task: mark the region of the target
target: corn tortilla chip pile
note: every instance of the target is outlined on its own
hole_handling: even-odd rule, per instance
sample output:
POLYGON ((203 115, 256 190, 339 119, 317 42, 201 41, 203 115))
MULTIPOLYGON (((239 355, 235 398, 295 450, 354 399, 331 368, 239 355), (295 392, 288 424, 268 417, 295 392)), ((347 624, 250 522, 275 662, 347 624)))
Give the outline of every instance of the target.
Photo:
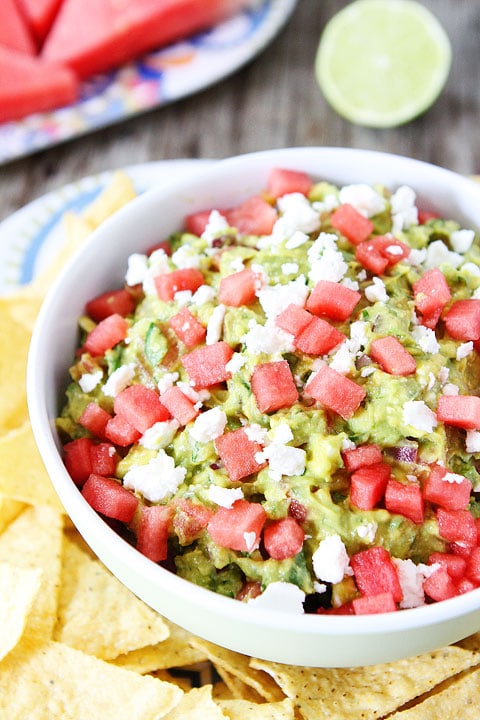
POLYGON ((447 720, 455 718, 478 720, 477 698, 480 690, 480 633, 448 648, 403 661, 356 669, 320 669, 296 667, 258 660, 219 647, 195 637, 158 615, 128 590, 95 557, 66 518, 37 451, 27 414, 24 377, 30 334, 43 297, 57 271, 94 228, 136 195, 128 175, 118 172, 100 196, 80 215, 69 213, 64 217, 65 243, 50 267, 31 283, 0 299, 0 338, 3 350, 0 360, 0 656, 0 716, 13 720, 146 720, 164 718, 168 720, 352 720, 388 718, 392 720, 447 720))

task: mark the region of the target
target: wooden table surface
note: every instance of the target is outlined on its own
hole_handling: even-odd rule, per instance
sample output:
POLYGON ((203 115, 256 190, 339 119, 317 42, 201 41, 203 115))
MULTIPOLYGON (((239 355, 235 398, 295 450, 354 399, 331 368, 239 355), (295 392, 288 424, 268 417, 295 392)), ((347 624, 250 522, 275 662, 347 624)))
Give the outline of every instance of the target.
POLYGON ((221 158, 234 154, 286 146, 317 145, 345 146, 389 151, 426 160, 463 173, 480 173, 480 0, 422 0, 424 5, 435 13, 449 34, 453 49, 453 63, 448 82, 439 100, 423 117, 396 129, 376 130, 356 126, 340 118, 327 104, 314 79, 313 64, 319 38, 326 21, 335 13, 348 4, 345 0, 298 0, 298 4, 286 27, 260 54, 232 76, 201 92, 170 105, 0 167, 0 221, 35 198, 86 175, 131 164, 163 159, 190 158, 221 158))

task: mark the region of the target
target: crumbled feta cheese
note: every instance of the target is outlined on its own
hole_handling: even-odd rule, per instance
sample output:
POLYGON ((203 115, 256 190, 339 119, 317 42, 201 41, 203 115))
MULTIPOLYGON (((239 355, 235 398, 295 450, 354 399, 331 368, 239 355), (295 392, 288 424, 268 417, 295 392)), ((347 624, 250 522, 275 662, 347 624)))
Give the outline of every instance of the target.
POLYGON ((234 375, 245 365, 246 361, 246 357, 240 353, 235 352, 225 366, 226 370, 233 375, 234 375))
POLYGON ((78 382, 81 389, 84 393, 88 393, 94 390, 103 379, 103 371, 99 370, 92 373, 85 373, 80 377, 78 382))
POLYGON ((473 341, 469 341, 458 345, 456 353, 456 360, 459 361, 469 356, 473 351, 474 346, 473 341))
POLYGON ((115 397, 123 390, 130 385, 135 375, 135 363, 128 363, 130 364, 123 365, 117 368, 110 376, 107 381, 103 386, 103 394, 110 397, 115 397))
POLYGON ((123 482, 124 487, 139 493, 146 499, 152 502, 158 502, 174 494, 185 478, 186 473, 186 469, 182 467, 175 467, 174 459, 168 455, 163 449, 160 449, 157 455, 153 458, 145 465, 132 466, 127 472, 124 477, 123 482))
POLYGON ((387 303, 389 298, 386 289, 385 285, 382 279, 378 277, 372 277, 373 284, 366 287, 365 290, 365 295, 367 299, 371 302, 380 302, 387 303))
POLYGON ((192 291, 188 290, 184 290, 182 291, 178 291, 174 293, 174 301, 181 307, 188 305, 192 299, 192 291))
POLYGON ((263 450, 255 454, 255 459, 260 464, 268 460, 269 469, 272 474, 273 479, 280 480, 282 475, 291 476, 299 476, 303 474, 305 470, 306 460, 306 453, 303 449, 275 442, 270 443, 272 444, 266 446, 263 450))
POLYGON ((192 296, 191 300, 192 304, 198 307, 202 306, 209 302, 213 301, 216 295, 216 292, 214 288, 208 285, 201 285, 195 292, 192 296))
POLYGON ((285 284, 278 284, 271 286, 266 286, 262 288, 256 293, 267 318, 272 320, 278 316, 291 303, 304 307, 309 292, 304 275, 299 275, 296 279, 285 284))
POLYGON ((258 355, 263 353, 271 355, 280 354, 286 352, 292 352, 294 348, 293 342, 294 336, 280 328, 275 324, 274 320, 269 320, 263 325, 258 324, 255 320, 250 320, 248 325, 249 330, 241 339, 250 353, 254 355, 258 355))
POLYGON ((466 430, 466 451, 469 453, 476 453, 480 452, 480 431, 476 430, 466 430))
POLYGON ((312 205, 320 214, 329 213, 336 209, 340 205, 339 199, 336 194, 332 193, 328 193, 322 201, 313 201, 312 205))
POLYGON ((293 433, 290 427, 287 422, 281 422, 273 428, 270 434, 272 442, 281 444, 285 444, 289 442, 294 439, 293 433))
POLYGON ((350 351, 348 340, 343 342, 332 356, 329 364, 332 369, 343 375, 347 375, 354 372, 355 368, 355 354, 350 351))
POLYGON ((158 296, 157 290, 155 284, 155 277, 164 273, 170 272, 169 260, 164 250, 160 248, 151 254, 148 260, 148 269, 143 279, 142 286, 145 295, 152 295, 156 297, 158 296))
POLYGON ((283 274, 288 275, 292 275, 297 274, 299 270, 299 265, 295 262, 287 262, 282 264, 281 269, 283 274))
POLYGON ((446 395, 454 396, 459 395, 459 388, 456 384, 452 383, 446 383, 443 387, 443 394, 446 395))
POLYGON ((304 614, 303 604, 305 600, 305 593, 295 584, 282 581, 277 581, 269 584, 265 589, 263 593, 256 597, 249 600, 247 604, 263 609, 268 610, 268 612, 274 611, 284 612, 292 614, 304 614))
POLYGON ((391 197, 390 201, 392 217, 392 233, 395 234, 413 225, 418 224, 418 211, 415 205, 416 196, 412 188, 405 186, 400 186, 391 197))
POLYGON ((423 432, 431 433, 438 423, 435 413, 426 405, 424 401, 408 401, 404 403, 403 410, 403 421, 406 425, 410 425, 417 430, 423 432))
POLYGON ((432 573, 438 569, 438 564, 427 565, 423 564, 416 565, 411 559, 401 559, 393 557, 392 559, 397 569, 399 580, 403 595, 400 605, 401 608, 413 608, 425 604, 425 600, 423 588, 423 584, 426 578, 430 577, 432 573))
POLYGON ((178 381, 176 384, 187 397, 194 403, 202 403, 210 398, 210 392, 206 389, 201 389, 197 390, 193 387, 191 383, 184 381, 178 381))
POLYGON ((132 286, 139 284, 142 284, 148 271, 148 260, 146 254, 134 253, 128 257, 127 271, 125 277, 125 281, 127 285, 132 286))
POLYGON ((341 281, 341 285, 342 285, 346 287, 355 291, 359 291, 359 284, 358 282, 347 277, 344 277, 341 281))
MULTIPOLYGON (((472 262, 468 262, 461 265, 461 271, 466 272, 475 277, 480 277, 480 267, 472 262)), ((478 293, 480 290, 478 287, 473 293, 473 297, 478 298, 478 293), (477 295, 474 294, 477 293, 477 295)))
POLYGON ((236 501, 245 497, 241 488, 225 488, 215 485, 211 485, 208 489, 207 493, 209 500, 224 508, 231 508, 236 501))
POLYGON ((310 248, 307 253, 308 260, 310 264, 310 270, 308 274, 309 279, 315 283, 321 280, 325 280, 333 282, 340 282, 348 271, 348 266, 344 259, 343 255, 337 246, 337 236, 330 233, 321 232, 310 248))
POLYGON ((456 473, 450 472, 446 472, 441 479, 443 479, 441 480, 450 484, 461 484, 466 480, 465 476, 456 473))
POLYGON ((207 324, 206 345, 213 345, 221 339, 223 331, 223 323, 227 306, 220 304, 215 306, 207 324))
POLYGON ((357 536, 369 543, 373 543, 375 539, 376 534, 378 527, 377 523, 373 522, 368 522, 365 524, 363 524, 357 527, 357 536))
POLYGON ((243 536, 247 550, 249 553, 259 548, 259 539, 254 531, 244 531, 243 536))
POLYGON ((446 367, 445 366, 439 369, 438 376, 439 381, 442 385, 446 383, 449 377, 450 370, 446 367))
POLYGON ((373 366, 367 366, 363 368, 362 368, 360 372, 361 377, 368 377, 373 374, 376 370, 377 369, 373 366))
POLYGON ((342 452, 346 450, 355 449, 356 447, 356 443, 351 440, 347 437, 345 437, 342 441, 342 452))
POLYGON ((302 193, 290 193, 278 198, 277 205, 282 216, 275 222, 272 235, 282 234, 284 241, 292 236, 294 232, 299 231, 306 233, 311 233, 318 229, 320 224, 320 217, 318 212, 312 206, 308 199, 302 193))
POLYGON ((244 427, 244 431, 250 441, 255 442, 261 445, 265 445, 269 441, 267 433, 267 430, 256 423, 252 423, 244 427))
POLYGON ((160 394, 162 394, 172 387, 176 382, 178 380, 179 376, 178 372, 171 373, 167 372, 158 380, 157 384, 160 394))
POLYGON ((433 330, 422 325, 416 325, 412 331, 412 336, 415 342, 425 353, 434 354, 438 353, 440 349, 440 346, 436 338, 435 332, 433 330))
POLYGON ((227 417, 224 411, 219 407, 215 407, 198 415, 189 431, 190 435, 199 442, 206 443, 215 439, 223 434, 227 421, 227 417))
POLYGON ((451 265, 452 267, 457 268, 462 264, 464 258, 460 254, 449 250, 446 244, 441 240, 435 240, 429 244, 426 250, 426 257, 424 262, 424 266, 426 270, 445 264, 451 265))
POLYGON ((360 183, 345 186, 341 188, 339 194, 340 202, 343 204, 347 203, 351 205, 360 213, 366 217, 370 217, 382 213, 386 207, 386 202, 384 198, 370 186, 366 184, 360 183))
POLYGON ((201 257, 194 248, 188 245, 182 245, 171 255, 171 260, 176 267, 180 269, 199 268, 200 266, 201 257))
POLYGON ((288 249, 295 249, 299 247, 309 240, 309 236, 305 233, 301 231, 297 230, 291 236, 287 241, 285 247, 288 249))
POLYGON ((450 238, 450 243, 452 247, 455 252, 463 254, 469 250, 474 240, 475 236, 475 232, 470 229, 461 229, 451 233, 450 238))
POLYGON ((313 554, 312 559, 313 567, 315 575, 319 580, 327 582, 336 583, 340 582, 345 576, 353 574, 349 564, 349 557, 344 544, 340 536, 336 534, 328 536, 320 542, 319 546, 313 554))
POLYGON ((425 249, 419 249, 411 248, 408 256, 403 259, 403 263, 413 266, 419 266, 424 263, 427 256, 427 253, 425 249))
POLYGON ((221 213, 216 210, 212 210, 210 214, 205 228, 201 236, 201 238, 207 241, 211 245, 214 239, 226 231, 229 227, 227 220, 221 213))
POLYGON ((359 320, 353 322, 350 326, 350 332, 349 347, 351 352, 358 353, 368 345, 368 340, 367 331, 369 328, 369 323, 359 320))
POLYGON ((172 441, 180 425, 176 419, 169 420, 155 423, 147 429, 139 440, 139 444, 147 449, 157 450, 166 448, 172 441))

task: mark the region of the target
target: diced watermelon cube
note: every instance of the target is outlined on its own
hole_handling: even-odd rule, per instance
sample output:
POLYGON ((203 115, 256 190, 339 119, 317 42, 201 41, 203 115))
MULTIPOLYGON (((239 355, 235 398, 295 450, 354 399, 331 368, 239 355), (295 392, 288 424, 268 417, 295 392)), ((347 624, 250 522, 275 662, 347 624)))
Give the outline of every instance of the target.
POLYGON ((476 586, 480 585, 480 547, 474 548, 466 561, 466 569, 465 573, 468 579, 475 583, 476 586))
POLYGON ((377 506, 384 495, 386 487, 391 475, 391 467, 386 463, 380 462, 378 463, 358 468, 351 476, 350 481, 350 495, 349 500, 351 505, 363 510, 370 510, 377 506))
POLYGON ((141 384, 134 384, 121 391, 114 399, 114 411, 142 434, 155 423, 167 420, 171 416, 166 407, 161 403, 159 393, 156 391, 141 384))
POLYGON ((97 323, 109 316, 115 314, 125 317, 133 312, 135 308, 135 302, 133 296, 126 289, 122 288, 116 290, 108 291, 94 298, 87 303, 85 308, 88 315, 97 323))
POLYGON ((121 415, 116 415, 108 421, 105 430, 105 437, 119 447, 127 447, 138 441, 142 434, 134 427, 121 415))
POLYGON ((265 413, 269 413, 292 405, 298 400, 298 394, 290 368, 286 360, 280 360, 267 363, 256 365, 251 378, 251 386, 260 412, 265 413))
POLYGON ((469 510, 446 510, 439 508, 436 513, 439 531, 440 536, 452 544, 452 550, 456 551, 463 548, 468 552, 477 545, 477 531, 474 519, 469 510))
POLYGON ((99 443, 97 444, 92 444, 90 451, 92 468, 92 472, 95 474, 107 477, 113 476, 115 474, 118 458, 115 448, 111 443, 99 443))
POLYGON ((374 244, 373 240, 366 240, 358 244, 355 249, 355 258, 365 269, 376 275, 380 275, 383 274, 388 266, 388 260, 374 244))
POLYGON ((222 278, 219 285, 218 298, 219 302, 228 306, 237 307, 244 305, 250 305, 257 299, 256 292, 259 287, 259 275, 249 268, 245 269, 222 278))
POLYGON ((93 447, 93 441, 89 438, 83 437, 74 440, 65 444, 63 448, 64 456, 64 461, 66 468, 75 484, 81 487, 92 472, 92 466, 91 447, 93 447))
POLYGON ((91 474, 85 483, 82 489, 82 494, 91 507, 101 514, 113 519, 128 523, 132 520, 139 502, 138 498, 129 490, 123 487, 121 483, 111 478, 106 478, 95 474, 91 474))
POLYGON ((313 316, 310 322, 294 339, 294 346, 305 354, 318 356, 326 354, 342 343, 346 339, 345 335, 327 321, 317 316, 313 316))
POLYGON ((93 435, 102 439, 105 437, 105 431, 107 423, 110 421, 112 416, 108 412, 95 402, 91 401, 85 408, 78 421, 80 425, 89 431, 93 435))
POLYGON ((429 556, 428 563, 430 565, 438 564, 445 568, 450 576, 456 581, 460 579, 464 576, 467 565, 467 560, 463 557, 451 553, 441 552, 434 552, 429 556))
POLYGON ((231 508, 220 507, 214 515, 208 524, 208 531, 212 539, 217 545, 239 551, 249 553, 258 548, 262 529, 267 517, 265 510, 261 504, 241 499, 235 502, 231 508))
POLYGON ((306 307, 309 311, 316 315, 325 316, 333 320, 339 321, 343 321, 350 317, 355 307, 361 298, 360 293, 339 283, 324 280, 320 280, 315 286, 307 300, 306 307))
MULTIPOLYGON (((184 223, 186 231, 200 237, 205 230, 208 224, 212 209, 206 209, 208 210, 203 210, 187 215, 184 219, 184 223)), ((218 211, 223 215, 224 215, 224 211, 218 211)))
POLYGON ((472 482, 466 477, 451 473, 443 466, 435 464, 432 468, 424 485, 423 492, 426 500, 447 510, 465 510, 468 506, 472 489, 472 482))
POLYGON ((334 211, 330 219, 333 227, 337 230, 353 244, 357 245, 361 242, 365 241, 371 234, 374 228, 373 223, 369 219, 364 216, 349 203, 344 203, 334 211))
POLYGON ((286 194, 295 193, 300 193, 307 196, 313 185, 313 183, 309 175, 301 171, 292 170, 288 169, 275 167, 270 172, 267 181, 267 191, 270 196, 276 199, 286 194))
POLYGON ((355 615, 374 614, 389 612, 393 612, 397 610, 397 607, 392 592, 383 592, 376 595, 362 596, 352 600, 353 609, 355 615))
POLYGON ((181 545, 188 545, 200 536, 202 532, 207 526, 214 513, 215 512, 205 506, 187 499, 181 499, 175 502, 175 514, 173 518, 173 531, 177 536, 181 545))
POLYGON ((350 601, 337 607, 327 608, 320 607, 316 612, 323 615, 354 615, 353 603, 350 601))
POLYGON ((195 403, 190 398, 186 396, 178 386, 173 386, 161 394, 161 403, 176 420, 183 426, 184 426, 196 418, 199 413, 199 409, 195 407, 195 403))
POLYGON ((400 583, 397 569, 388 551, 382 547, 372 547, 354 554, 351 558, 350 563, 353 570, 356 584, 362 595, 373 596, 386 592, 391 593, 395 602, 400 602, 403 597, 403 593, 400 583))
POLYGON ((384 236, 375 236, 372 240, 375 247, 386 260, 387 260, 388 266, 392 266, 403 260, 410 255, 411 249, 408 245, 395 238, 384 236))
POLYGON ((447 331, 452 338, 464 341, 474 341, 480 338, 480 299, 464 299, 455 301, 449 309, 444 318, 447 331))
POLYGON ((62 0, 19 0, 19 4, 25 15, 28 23, 40 43, 45 39, 51 27, 62 2, 62 0))
POLYGON ((400 514, 417 524, 422 524, 424 520, 424 503, 420 486, 413 483, 402 483, 392 478, 388 482, 385 491, 385 507, 391 513, 396 514, 400 514))
POLYGON ((262 446, 257 442, 249 438, 244 428, 239 428, 235 430, 227 432, 215 439, 214 443, 217 451, 227 471, 230 480, 237 481, 249 476, 265 467, 266 463, 257 461, 256 456, 262 450, 262 446))
POLYGON ((305 389, 308 394, 328 409, 340 415, 345 419, 350 418, 358 408, 365 397, 366 393, 363 387, 326 365, 325 365, 311 378, 307 384, 305 389))
POLYGON ((25 53, 32 56, 36 54, 36 46, 30 31, 30 28, 25 21, 24 17, 16 0, 2 0, 0 30, 0 45, 10 49, 21 53, 25 53))
POLYGON ((275 209, 261 197, 256 195, 249 198, 239 205, 224 212, 229 225, 237 230, 242 235, 270 235, 278 216, 275 209))
POLYGON ((406 350, 396 336, 385 336, 373 340, 370 345, 369 354, 372 359, 379 364, 384 371, 390 374, 403 376, 412 374, 416 372, 416 362, 413 356, 406 350))
POLYGON ((231 373, 227 370, 226 366, 233 354, 233 349, 226 343, 222 341, 197 348, 191 352, 182 356, 181 361, 193 385, 198 388, 205 388, 226 381, 231 377, 231 373))
POLYGON ((423 589, 426 595, 433 600, 440 601, 454 597, 459 594, 457 586, 452 578, 444 567, 440 567, 430 576, 423 581, 423 589))
POLYGON ((353 472, 360 468, 360 467, 377 464, 382 462, 382 453, 380 447, 376 444, 371 444, 361 445, 355 448, 347 449, 342 452, 342 457, 346 468, 349 472, 353 472))
POLYGON ((413 290, 415 306, 417 310, 422 316, 429 317, 441 311, 445 305, 451 298, 450 288, 444 275, 439 268, 432 268, 424 273, 412 286, 413 290))
POLYGON ((466 429, 480 429, 480 397, 468 395, 460 395, 456 396, 444 395, 439 398, 436 412, 438 420, 446 424, 466 429))
POLYGON ((154 505, 150 506, 142 506, 137 528, 137 542, 136 547, 141 553, 153 561, 157 563, 167 559, 168 549, 168 545, 169 529, 174 510, 172 506, 154 505))
POLYGON ((188 308, 184 307, 170 319, 169 324, 179 338, 187 348, 191 349, 195 347, 205 340, 206 334, 206 328, 202 324, 191 312, 188 308))
POLYGON ((430 220, 437 219, 440 217, 438 213, 424 209, 420 208, 418 210, 418 222, 421 226, 426 223, 430 220))
POLYGON ((275 323, 282 329, 295 336, 299 335, 307 326, 311 321, 313 317, 311 313, 310 313, 302 307, 294 303, 290 303, 275 319, 275 323))
POLYGON ((85 350, 93 356, 99 356, 104 355, 106 351, 112 348, 127 337, 129 325, 125 318, 115 312, 99 322, 88 334, 84 344, 85 350))
POLYGON ((154 277, 154 282, 157 293, 160 299, 166 301, 174 300, 175 293, 188 290, 195 292, 204 282, 204 277, 201 271, 195 268, 182 268, 166 273, 162 273, 154 277))
POLYGON ((286 517, 272 522, 265 527, 263 534, 263 539, 265 548, 270 557, 276 560, 282 560, 293 557, 302 550, 305 534, 302 528, 293 517, 286 517))

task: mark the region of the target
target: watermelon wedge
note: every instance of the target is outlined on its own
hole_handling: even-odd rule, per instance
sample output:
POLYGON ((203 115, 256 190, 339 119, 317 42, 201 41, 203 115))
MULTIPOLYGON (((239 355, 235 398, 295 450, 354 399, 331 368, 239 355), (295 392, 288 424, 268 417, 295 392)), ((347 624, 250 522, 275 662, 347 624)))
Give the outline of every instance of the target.
POLYGON ((35 57, 0 46, 0 122, 18 119, 33 112, 46 111, 56 107, 74 102, 77 97, 77 81, 74 74, 67 68, 63 68, 54 64, 42 62, 35 57))
POLYGON ((210 27, 247 5, 252 4, 252 0, 161 0, 93 0, 64 0, 42 49, 43 60, 67 65, 82 78, 107 70, 124 63, 141 54, 210 27))
POLYGON ((62 0, 17 0, 18 5, 22 11, 32 31, 39 43, 43 42, 47 34, 62 3, 62 0))
POLYGON ((30 55, 35 55, 37 51, 36 46, 28 25, 19 8, 15 0, 2 0, 1 6, 0 33, 0 45, 4 46, 10 49, 29 54, 30 55))

